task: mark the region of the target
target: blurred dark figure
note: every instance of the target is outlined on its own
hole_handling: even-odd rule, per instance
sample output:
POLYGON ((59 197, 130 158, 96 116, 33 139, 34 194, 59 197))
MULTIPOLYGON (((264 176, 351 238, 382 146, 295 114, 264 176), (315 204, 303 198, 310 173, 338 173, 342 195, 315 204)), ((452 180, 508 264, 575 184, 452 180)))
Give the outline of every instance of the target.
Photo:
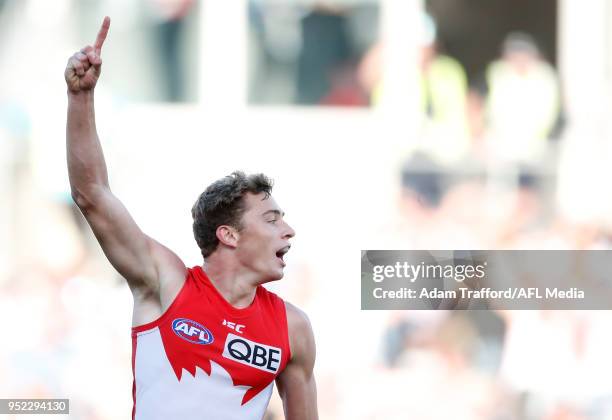
POLYGON ((360 84, 356 73, 357 64, 353 62, 348 62, 343 65, 340 65, 337 69, 333 70, 330 78, 331 82, 330 92, 319 101, 321 105, 352 107, 364 107, 369 105, 369 98, 360 84))
POLYGON ((474 350, 471 354, 471 361, 476 368, 482 372, 488 373, 492 375, 496 375, 501 365, 503 349, 507 329, 504 319, 497 312, 489 310, 472 310, 468 311, 454 311, 451 316, 466 320, 473 327, 476 334, 475 346, 474 350))
POLYGON ((397 366, 401 358, 408 346, 408 341, 411 335, 415 331, 416 327, 403 317, 397 316, 386 329, 383 334, 382 341, 382 355, 384 366, 389 368, 393 368, 397 366))
POLYGON ((429 208, 434 208, 438 207, 444 194, 443 175, 442 168, 425 154, 421 152, 414 153, 404 164, 401 176, 401 182, 402 190, 414 197, 420 205, 429 208))
POLYGON ((185 100, 185 87, 183 81, 185 79, 183 59, 181 55, 181 47, 186 18, 193 6, 195 0, 147 0, 155 18, 153 25, 154 41, 159 50, 159 67, 161 75, 161 86, 163 93, 163 100, 170 102, 178 102, 185 100))
POLYGON ((318 104, 331 91, 333 74, 339 71, 353 55, 348 30, 348 20, 343 10, 339 8, 316 6, 312 11, 304 16, 301 21, 302 39, 302 47, 298 59, 297 86, 297 104, 318 104))
POLYGON ((480 73, 469 85, 466 97, 466 115, 469 134, 472 144, 473 153, 476 158, 483 160, 486 158, 486 150, 485 146, 486 132, 486 99, 488 95, 488 89, 484 73, 480 73))
POLYGON ((546 141, 551 135, 560 115, 560 100, 559 85, 556 73, 552 66, 544 60, 535 41, 529 34, 515 32, 508 35, 502 44, 502 57, 487 68, 487 82, 489 90, 487 111, 492 137, 492 149, 500 159, 514 163, 537 163, 546 150, 546 141))

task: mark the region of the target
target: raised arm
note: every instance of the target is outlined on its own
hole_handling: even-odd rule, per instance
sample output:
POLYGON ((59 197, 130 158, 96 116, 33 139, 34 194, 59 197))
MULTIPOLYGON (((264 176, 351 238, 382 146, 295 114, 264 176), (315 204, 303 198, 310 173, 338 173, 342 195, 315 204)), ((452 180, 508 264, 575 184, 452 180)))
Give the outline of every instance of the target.
POLYGON ((111 191, 108 180, 106 165, 101 145, 96 130, 94 104, 94 90, 101 73, 101 50, 110 26, 110 19, 106 16, 93 46, 86 46, 69 58, 65 73, 65 78, 68 89, 68 108, 66 138, 69 179, 73 198, 87 220, 109 261, 127 281, 135 297, 156 295, 158 303, 161 297, 167 297, 171 300, 183 283, 185 272, 185 266, 175 254, 147 236, 142 232, 123 205, 111 191))
POLYGON ((318 415, 316 389, 316 385, 313 371, 316 353, 315 342, 311 325, 306 315, 293 305, 286 303, 287 317, 291 351, 291 359, 276 381, 280 396, 283 402, 284 411, 286 420, 318 420, 318 415))

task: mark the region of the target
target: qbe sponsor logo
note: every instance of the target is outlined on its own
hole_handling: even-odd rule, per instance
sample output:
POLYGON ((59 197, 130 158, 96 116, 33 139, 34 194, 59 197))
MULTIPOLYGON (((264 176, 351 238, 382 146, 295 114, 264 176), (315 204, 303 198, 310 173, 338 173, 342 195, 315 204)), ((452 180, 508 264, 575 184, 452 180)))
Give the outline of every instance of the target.
POLYGON ((252 341, 230 333, 227 336, 224 347, 223 357, 254 368, 271 373, 275 373, 279 370, 282 353, 281 349, 252 341))
POLYGON ((204 326, 192 320, 185 318, 178 318, 173 321, 172 328, 175 334, 184 340, 192 343, 204 345, 211 344, 214 340, 212 333, 204 326))

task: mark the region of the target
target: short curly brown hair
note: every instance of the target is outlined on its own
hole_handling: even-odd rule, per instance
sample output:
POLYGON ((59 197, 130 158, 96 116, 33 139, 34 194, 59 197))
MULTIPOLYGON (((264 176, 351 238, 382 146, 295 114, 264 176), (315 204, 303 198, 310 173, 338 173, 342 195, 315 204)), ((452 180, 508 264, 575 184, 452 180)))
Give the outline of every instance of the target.
POLYGON ((274 182, 263 174, 245 175, 242 171, 237 171, 212 183, 198 198, 192 208, 193 226, 194 236, 204 258, 212 254, 217 248, 219 241, 216 235, 217 228, 222 225, 233 226, 240 231, 242 227, 241 220, 245 210, 244 196, 248 193, 258 194, 262 192, 266 194, 266 198, 270 196, 274 182))

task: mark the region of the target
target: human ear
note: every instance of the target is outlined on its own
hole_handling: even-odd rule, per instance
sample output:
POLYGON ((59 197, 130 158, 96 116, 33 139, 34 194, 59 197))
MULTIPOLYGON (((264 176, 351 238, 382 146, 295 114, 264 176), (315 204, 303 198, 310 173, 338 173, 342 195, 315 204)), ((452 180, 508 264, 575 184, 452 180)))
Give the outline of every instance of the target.
POLYGON ((234 227, 226 225, 222 225, 217 228, 216 233, 218 240, 223 244, 230 247, 234 248, 237 246, 238 236, 238 232, 234 227))

